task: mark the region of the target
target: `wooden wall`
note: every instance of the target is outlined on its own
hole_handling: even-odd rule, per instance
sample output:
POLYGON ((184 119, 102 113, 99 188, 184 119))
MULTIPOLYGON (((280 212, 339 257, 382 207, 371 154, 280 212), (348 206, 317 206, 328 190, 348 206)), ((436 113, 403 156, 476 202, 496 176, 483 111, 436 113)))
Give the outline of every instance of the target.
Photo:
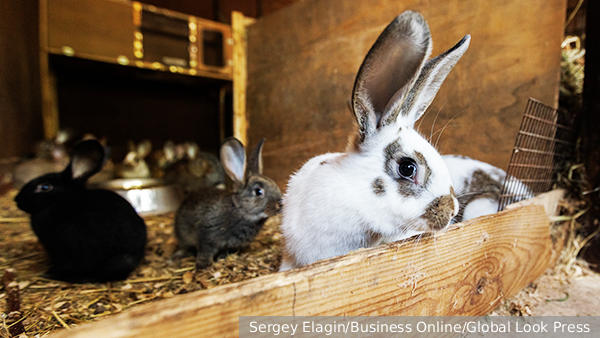
MULTIPOLYGON (((152 98, 134 107, 140 112, 121 122, 117 119, 111 123, 103 112, 112 105, 118 108, 109 111, 117 114, 120 108, 129 109, 135 100, 143 100, 143 88, 130 87, 124 91, 119 91, 105 76, 101 83, 84 84, 71 76, 59 78, 59 115, 62 122, 77 128, 85 127, 84 132, 91 131, 100 135, 105 133, 104 125, 109 124, 113 141, 119 143, 129 137, 139 140, 141 131, 157 135, 157 141, 162 141, 174 130, 181 139, 199 131, 197 120, 204 120, 201 115, 209 110, 216 113, 214 94, 202 83, 185 84, 185 80, 166 81, 164 86, 154 86, 147 95, 152 98), (178 123, 183 123, 179 131, 170 121, 148 118, 144 111, 152 110, 165 111, 169 105, 184 112, 202 112, 194 116, 180 119, 178 123), (203 95, 196 95, 200 90, 203 95)), ((38 0, 0 0, 0 159, 31 154, 35 143, 43 138, 39 60, 39 47, 38 0)), ((238 10, 251 17, 267 15, 297 0, 186 0, 176 1, 154 0, 141 0, 153 5, 221 22, 230 23, 231 11, 238 10)), ((158 83, 150 75, 138 74, 133 82, 158 83)), ((127 84, 118 81, 124 77, 117 76, 112 80, 123 89, 127 84)), ((208 150, 216 150, 219 144, 210 144, 208 150)), ((62 69, 62 76, 70 71, 62 69)), ((156 116, 161 117, 163 113, 159 112, 156 116)), ((121 113, 120 120, 125 119, 121 113)))
POLYGON ((408 9, 420 11, 427 19, 431 28, 434 46, 433 56, 450 48, 466 34, 472 34, 471 47, 450 74, 421 124, 423 134, 430 135, 433 122, 437 116, 433 140, 435 144, 441 128, 447 126, 437 145, 442 153, 459 153, 488 162, 502 168, 507 166, 527 99, 532 97, 554 106, 558 100, 560 45, 563 35, 566 6, 566 0, 548 0, 485 2, 476 0, 456 1, 410 0, 403 1, 377 0, 367 2, 359 0, 310 0, 295 3, 249 27, 248 93, 249 143, 253 144, 263 137, 267 139, 263 154, 266 173, 284 187, 288 177, 312 156, 327 152, 343 151, 356 123, 347 106, 356 72, 366 53, 385 26, 398 14, 408 9))
POLYGON ((211 20, 231 24, 231 11, 239 11, 248 17, 256 18, 269 15, 299 0, 204 0, 200 1, 196 0, 181 0, 177 1, 163 0, 140 0, 140 2, 193 15, 211 20))
POLYGON ((42 138, 41 107, 41 96, 39 80, 38 30, 37 19, 37 0, 22 0, 18 1, 6 0, 0 0, 0 159, 23 155, 32 151, 35 141, 42 138))

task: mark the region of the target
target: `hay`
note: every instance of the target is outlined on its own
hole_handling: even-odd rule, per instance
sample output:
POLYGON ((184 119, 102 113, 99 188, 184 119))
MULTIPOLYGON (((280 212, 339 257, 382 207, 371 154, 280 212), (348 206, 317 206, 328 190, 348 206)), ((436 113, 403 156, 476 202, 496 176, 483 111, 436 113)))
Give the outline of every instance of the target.
POLYGON ((560 107, 575 115, 579 113, 581 109, 583 101, 582 97, 584 77, 585 55, 585 49, 581 49, 581 43, 579 37, 569 36, 563 40, 561 45, 562 49, 561 60, 561 73, 560 94, 559 103, 560 107))
MULTIPOLYGON (((145 257, 139 267, 124 281, 109 283, 85 284, 73 284, 50 280, 39 277, 48 267, 48 258, 30 228, 28 215, 17 209, 13 201, 16 191, 11 191, 0 199, 0 276, 8 267, 15 270, 21 298, 21 320, 27 337, 41 337, 57 330, 68 329, 121 312, 138 305, 225 284, 239 282, 277 271, 280 261, 279 218, 270 219, 254 241, 247 248, 217 260, 213 266, 198 272, 194 271, 194 257, 171 262, 169 258, 178 246, 173 235, 173 214, 145 217, 148 230, 148 244, 145 257)), ((0 312, 0 337, 10 337, 8 332, 13 324, 5 312, 0 312)), ((7 296, 3 285, 0 289, 0 309, 4 310, 7 296)))
MULTIPOLYGON (((581 251, 590 240, 600 232, 597 221, 595 225, 597 229, 591 233, 587 233, 580 221, 588 210, 585 200, 585 195, 591 192, 585 190, 587 183, 585 179, 584 167, 580 155, 580 140, 578 140, 574 155, 565 165, 563 169, 555 179, 555 188, 561 188, 567 190, 567 202, 561 204, 561 216, 555 220, 558 227, 567 226, 567 231, 565 244, 558 260, 556 268, 559 272, 571 277, 576 273, 577 259, 581 251)), ((575 117, 581 113, 583 102, 583 94, 585 59, 585 49, 581 48, 580 38, 575 36, 568 36, 562 41, 561 76, 559 103, 559 107, 575 117)))

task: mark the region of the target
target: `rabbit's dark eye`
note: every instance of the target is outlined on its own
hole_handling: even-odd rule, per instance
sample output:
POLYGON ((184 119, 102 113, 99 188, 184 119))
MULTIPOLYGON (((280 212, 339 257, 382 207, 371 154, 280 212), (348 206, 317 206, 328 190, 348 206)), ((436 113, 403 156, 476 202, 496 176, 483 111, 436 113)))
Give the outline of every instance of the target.
POLYGON ((254 195, 257 196, 263 196, 264 192, 262 188, 257 187, 257 188, 254 189, 254 195))
POLYGON ((53 186, 49 184, 45 184, 39 184, 36 188, 36 192, 47 192, 52 190, 53 188, 53 186))
POLYGON ((406 159, 402 158, 398 164, 398 172, 401 177, 412 180, 415 176, 417 172, 417 166, 414 161, 410 159, 406 159))

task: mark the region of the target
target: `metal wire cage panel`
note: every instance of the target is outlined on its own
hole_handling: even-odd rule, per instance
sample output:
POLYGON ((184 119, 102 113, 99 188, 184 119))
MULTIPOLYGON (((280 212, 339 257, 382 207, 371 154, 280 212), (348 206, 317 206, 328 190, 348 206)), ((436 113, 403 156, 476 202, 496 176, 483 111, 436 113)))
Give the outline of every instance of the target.
POLYGON ((561 171, 574 153, 576 137, 576 133, 573 128, 574 118, 563 110, 550 107, 534 99, 530 98, 527 104, 516 140, 503 187, 498 211, 505 209, 507 205, 539 195, 552 189, 557 173, 561 171))

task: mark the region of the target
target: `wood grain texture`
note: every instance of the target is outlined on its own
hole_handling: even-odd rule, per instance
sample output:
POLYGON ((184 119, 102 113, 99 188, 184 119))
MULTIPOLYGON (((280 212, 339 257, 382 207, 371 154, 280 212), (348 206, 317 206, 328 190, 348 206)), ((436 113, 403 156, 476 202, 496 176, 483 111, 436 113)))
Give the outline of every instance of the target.
POLYGON ((41 97, 41 109, 44 131, 44 139, 49 140, 54 138, 58 132, 59 128, 59 122, 58 101, 56 87, 56 79, 51 71, 48 58, 48 43, 49 39, 48 18, 48 0, 39 0, 39 59, 40 75, 41 97))
POLYGON ((247 132, 248 126, 248 119, 246 110, 247 86, 247 26, 253 23, 253 19, 245 17, 242 12, 232 11, 232 18, 233 58, 233 126, 233 136, 237 138, 244 145, 248 146, 247 132))
POLYGON ((527 99, 533 97, 549 105, 557 105, 560 68, 560 53, 566 2, 562 0, 504 1, 499 2, 410 0, 400 2, 391 0, 359 1, 311 0, 298 2, 258 21, 248 29, 248 88, 249 142, 254 143, 264 136, 268 141, 263 152, 265 172, 283 188, 289 175, 300 168, 309 157, 328 152, 343 151, 355 126, 354 119, 347 106, 356 73, 366 53, 387 24, 397 15, 408 9, 422 12, 430 25, 434 47, 432 55, 437 55, 450 48, 466 34, 472 34, 471 46, 449 75, 423 121, 421 131, 429 138, 434 119, 436 121, 432 141, 444 153, 461 153, 506 169, 527 99), (448 125, 438 143, 439 130, 448 125))
POLYGON ((36 141, 43 137, 43 130, 41 114, 41 90, 39 80, 40 76, 38 30, 38 17, 37 0, 27 0, 23 1, 0 1, 0 160, 17 156, 24 156, 32 152, 36 141))
POLYGON ((52 50, 60 50, 64 46, 72 47, 76 55, 95 55, 115 59, 121 55, 125 56, 130 60, 135 60, 133 49, 135 27, 133 20, 133 10, 130 2, 118 0, 99 1, 61 0, 47 0, 48 48, 52 50))
POLYGON ((324 315, 372 316, 377 315, 484 315, 539 276, 552 262, 553 244, 550 235, 550 220, 541 205, 529 205, 462 223, 461 226, 439 235, 425 237, 419 242, 394 243, 374 248, 359 250, 347 255, 317 262, 303 268, 261 277, 248 281, 181 296, 131 309, 117 316, 67 332, 63 331, 53 337, 169 337, 173 336, 238 337, 238 317, 244 315, 264 316, 269 315, 287 316, 324 315))

